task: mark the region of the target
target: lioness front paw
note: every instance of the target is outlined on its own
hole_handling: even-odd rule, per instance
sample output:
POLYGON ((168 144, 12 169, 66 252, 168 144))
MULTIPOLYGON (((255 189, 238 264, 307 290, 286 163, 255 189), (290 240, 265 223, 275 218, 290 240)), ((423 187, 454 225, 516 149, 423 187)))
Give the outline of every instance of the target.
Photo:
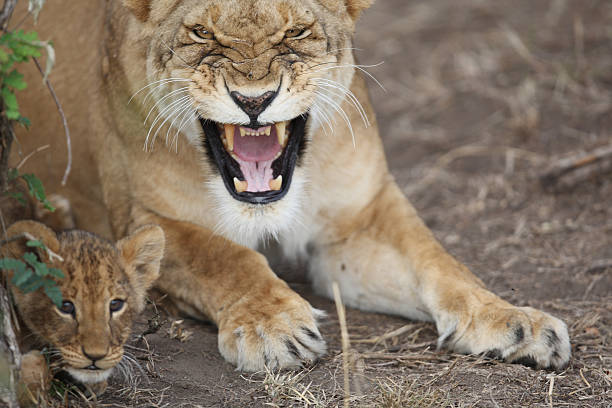
MULTIPOLYGON (((450 348, 459 352, 476 354, 487 353, 509 362, 523 364, 531 367, 560 369, 568 364, 571 353, 571 349, 567 327, 562 321, 542 311, 528 307, 497 307, 489 305, 482 307, 483 311, 472 316, 470 320, 456 326, 456 330, 449 333, 448 342, 450 348)), ((440 341, 444 341, 443 335, 440 341)))
POLYGON ((323 316, 324 312, 313 308, 309 303, 287 287, 283 287, 263 296, 243 299, 230 307, 225 313, 219 324, 219 350, 226 360, 236 365, 239 370, 250 371, 260 371, 267 367, 271 369, 291 368, 314 362, 326 352, 326 345, 317 327, 317 319, 323 316))

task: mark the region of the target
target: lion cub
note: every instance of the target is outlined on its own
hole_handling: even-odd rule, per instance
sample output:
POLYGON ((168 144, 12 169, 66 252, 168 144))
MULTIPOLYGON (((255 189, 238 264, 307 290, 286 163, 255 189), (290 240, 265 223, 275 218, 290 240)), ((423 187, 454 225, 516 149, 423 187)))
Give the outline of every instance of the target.
MULTIPOLYGON (((27 294, 12 286, 11 290, 22 329, 18 335, 22 351, 32 350, 23 357, 21 379, 27 399, 33 404, 49 384, 50 375, 45 359, 38 350, 45 345, 51 350, 51 358, 59 360, 59 367, 76 380, 89 386, 96 393, 101 393, 106 386, 106 380, 123 357, 123 345, 128 338, 133 320, 144 308, 146 291, 158 277, 165 244, 164 234, 160 227, 151 225, 141 227, 129 236, 113 243, 91 233, 75 230, 56 233, 44 224, 34 221, 18 221, 7 230, 9 242, 1 248, 2 256, 20 259, 26 251, 33 251, 25 245, 27 240, 34 238, 42 241, 49 251, 37 249, 36 253, 40 261, 63 272, 65 278, 56 280, 63 297, 61 307, 57 307, 40 289, 27 294)), ((12 271, 8 271, 9 283, 12 271)))

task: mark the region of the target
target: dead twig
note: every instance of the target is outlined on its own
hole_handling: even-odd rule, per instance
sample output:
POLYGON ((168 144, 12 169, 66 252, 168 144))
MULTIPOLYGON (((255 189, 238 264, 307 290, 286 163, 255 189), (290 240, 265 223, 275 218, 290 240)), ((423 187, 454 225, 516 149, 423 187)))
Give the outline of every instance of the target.
POLYGON ((40 152, 49 148, 50 146, 49 144, 38 147, 27 155, 17 164, 16 169, 20 169, 26 162, 26 161, 34 155, 40 152))
MULTIPOLYGON (((5 245, 8 243, 16 241, 24 238, 31 241, 37 241, 38 239, 29 233, 25 232, 24 233, 18 234, 7 239, 0 241, 0 247, 5 245)), ((55 259, 61 262, 65 261, 60 255, 51 250, 45 246, 44 250, 47 254, 51 262, 55 259)))
POLYGON ((539 178, 543 188, 549 191, 553 191, 574 186, 579 183, 587 179, 612 171, 612 145, 608 145, 586 153, 578 153, 558 160, 552 163, 549 167, 539 178))
POLYGON ((379 336, 367 339, 363 339, 353 340, 354 343, 369 343, 378 344, 383 341, 400 335, 405 333, 410 330, 416 325, 412 324, 409 324, 401 327, 397 329, 379 336))
POLYGON ((37 59, 33 58, 35 64, 37 68, 43 77, 43 80, 49 91, 56 105, 58 111, 61 117, 66 139, 67 151, 67 163, 66 168, 64 174, 62 178, 62 186, 66 186, 67 179, 71 171, 72 161, 71 139, 70 132, 68 126, 67 120, 62 107, 52 85, 49 80, 45 76, 45 74, 37 59))
POLYGON ((344 407, 349 408, 350 404, 350 395, 349 372, 349 359, 350 345, 346 321, 344 306, 341 299, 339 287, 337 283, 333 281, 333 292, 341 331, 342 345, 342 349, 343 351, 342 356, 344 376, 344 407))

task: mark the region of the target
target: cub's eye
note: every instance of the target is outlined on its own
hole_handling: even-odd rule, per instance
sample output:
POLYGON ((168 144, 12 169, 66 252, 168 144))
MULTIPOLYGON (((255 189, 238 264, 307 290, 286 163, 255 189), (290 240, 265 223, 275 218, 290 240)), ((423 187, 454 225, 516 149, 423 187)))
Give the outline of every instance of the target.
POLYGON ((122 309, 124 305, 124 300, 119 299, 115 299, 110 302, 110 306, 109 306, 111 313, 114 312, 116 312, 122 309))
POLYGON ((59 309, 62 313, 72 315, 76 314, 75 313, 75 308, 74 304, 70 301, 63 301, 61 307, 59 307, 59 309))
POLYGON ((199 26, 196 26, 192 31, 194 35, 200 39, 209 40, 215 39, 214 38, 214 34, 203 27, 199 26))
POLYGON ((308 34, 307 30, 300 28, 294 28, 287 30, 285 33, 285 38, 291 38, 295 39, 299 37, 304 37, 308 34))

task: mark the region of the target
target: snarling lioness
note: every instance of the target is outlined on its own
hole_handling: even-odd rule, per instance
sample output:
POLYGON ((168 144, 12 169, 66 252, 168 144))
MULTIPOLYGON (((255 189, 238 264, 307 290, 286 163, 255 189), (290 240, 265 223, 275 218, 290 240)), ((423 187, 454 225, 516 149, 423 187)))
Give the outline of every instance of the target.
MULTIPOLYGON (((104 232, 104 209, 116 239, 147 223, 161 225, 168 241, 158 286, 187 314, 212 320, 219 326, 219 350, 226 359, 244 370, 293 367, 321 356, 327 349, 317 327, 318 312, 274 274, 264 256, 255 250, 268 239, 277 241, 287 257, 307 256, 312 283, 317 291, 330 297, 333 281, 338 283, 344 301, 351 307, 435 322, 440 344, 464 353, 493 352, 505 360, 526 362, 542 367, 561 367, 569 361, 570 347, 566 324, 550 315, 528 307, 515 307, 493 294, 469 270, 446 253, 414 211, 390 175, 375 124, 366 88, 351 51, 356 19, 372 0, 117 0, 50 1, 41 15, 40 35, 56 42, 58 63, 51 78, 70 122, 76 161, 65 193, 75 205, 79 227, 104 232)), ((45 141, 54 138, 57 148, 48 155, 46 183, 58 183, 64 168, 63 130, 54 105, 39 98, 44 90, 33 88, 24 104, 35 125, 30 132, 45 141)))

